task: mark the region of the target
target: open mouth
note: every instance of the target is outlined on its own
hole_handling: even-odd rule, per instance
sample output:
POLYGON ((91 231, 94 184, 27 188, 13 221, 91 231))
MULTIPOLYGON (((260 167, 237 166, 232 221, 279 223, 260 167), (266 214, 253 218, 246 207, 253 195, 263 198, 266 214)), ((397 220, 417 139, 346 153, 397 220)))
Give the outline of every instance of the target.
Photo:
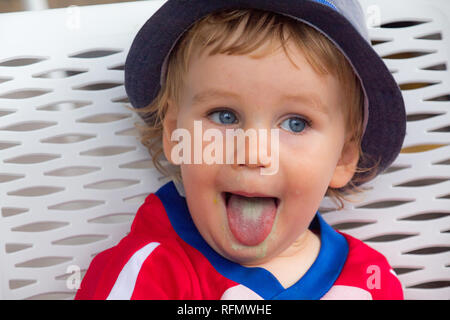
POLYGON ((241 244, 248 246, 254 246, 263 242, 270 233, 273 227, 280 200, 275 197, 267 196, 260 194, 254 194, 242 192, 233 193, 231 192, 222 192, 222 197, 225 204, 229 228, 235 239, 241 244))

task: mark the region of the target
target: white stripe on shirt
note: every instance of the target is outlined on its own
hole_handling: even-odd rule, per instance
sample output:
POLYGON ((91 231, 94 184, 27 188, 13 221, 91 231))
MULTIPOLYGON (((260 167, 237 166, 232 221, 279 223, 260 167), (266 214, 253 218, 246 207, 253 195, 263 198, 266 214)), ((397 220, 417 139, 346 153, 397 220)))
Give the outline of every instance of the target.
POLYGON ((151 242, 135 252, 125 265, 121 271, 115 282, 113 287, 108 295, 107 300, 127 300, 131 299, 134 289, 138 275, 143 264, 147 258, 160 243, 156 242, 151 242))

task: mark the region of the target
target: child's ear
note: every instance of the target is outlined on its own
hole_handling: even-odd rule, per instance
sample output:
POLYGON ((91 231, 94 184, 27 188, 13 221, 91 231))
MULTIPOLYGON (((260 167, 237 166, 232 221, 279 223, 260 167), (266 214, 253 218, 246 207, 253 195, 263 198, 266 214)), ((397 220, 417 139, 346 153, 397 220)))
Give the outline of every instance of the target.
POLYGON ((334 188, 341 188, 345 186, 352 178, 356 170, 359 159, 359 149, 357 143, 353 140, 346 142, 344 146, 339 160, 329 185, 329 187, 334 188))
POLYGON ((171 158, 171 152, 173 148, 177 142, 171 140, 172 132, 176 129, 177 125, 177 108, 173 102, 173 101, 169 99, 168 102, 167 110, 164 116, 163 123, 163 134, 162 138, 163 142, 163 151, 166 158, 171 164, 175 164, 171 158))

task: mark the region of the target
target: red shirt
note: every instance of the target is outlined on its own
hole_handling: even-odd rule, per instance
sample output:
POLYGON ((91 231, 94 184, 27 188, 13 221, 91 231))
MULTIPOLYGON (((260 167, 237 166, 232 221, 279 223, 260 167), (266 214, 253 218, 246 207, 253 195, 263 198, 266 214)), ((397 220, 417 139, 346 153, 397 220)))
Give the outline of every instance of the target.
POLYGON ((262 268, 253 268, 245 267, 224 258, 217 253, 204 241, 192 221, 184 197, 180 196, 173 183, 169 182, 156 192, 149 195, 138 211, 132 225, 130 233, 115 246, 98 254, 91 264, 74 299, 291 299, 404 299, 401 284, 384 256, 360 241, 346 234, 338 232, 329 226, 317 212, 310 228, 320 233, 321 246, 319 254, 312 266, 295 284, 285 289, 270 272, 262 268))

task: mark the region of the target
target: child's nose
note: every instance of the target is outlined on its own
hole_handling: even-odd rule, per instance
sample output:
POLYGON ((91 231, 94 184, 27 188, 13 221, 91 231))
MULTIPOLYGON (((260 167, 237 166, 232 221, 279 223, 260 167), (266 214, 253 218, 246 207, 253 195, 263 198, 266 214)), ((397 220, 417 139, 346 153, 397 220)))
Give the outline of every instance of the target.
POLYGON ((265 130, 259 131, 257 134, 250 135, 252 134, 245 135, 244 139, 237 139, 234 150, 234 158, 232 164, 235 168, 241 168, 246 167, 251 169, 255 169, 266 168, 271 166, 270 152, 271 140, 269 131, 265 130))

